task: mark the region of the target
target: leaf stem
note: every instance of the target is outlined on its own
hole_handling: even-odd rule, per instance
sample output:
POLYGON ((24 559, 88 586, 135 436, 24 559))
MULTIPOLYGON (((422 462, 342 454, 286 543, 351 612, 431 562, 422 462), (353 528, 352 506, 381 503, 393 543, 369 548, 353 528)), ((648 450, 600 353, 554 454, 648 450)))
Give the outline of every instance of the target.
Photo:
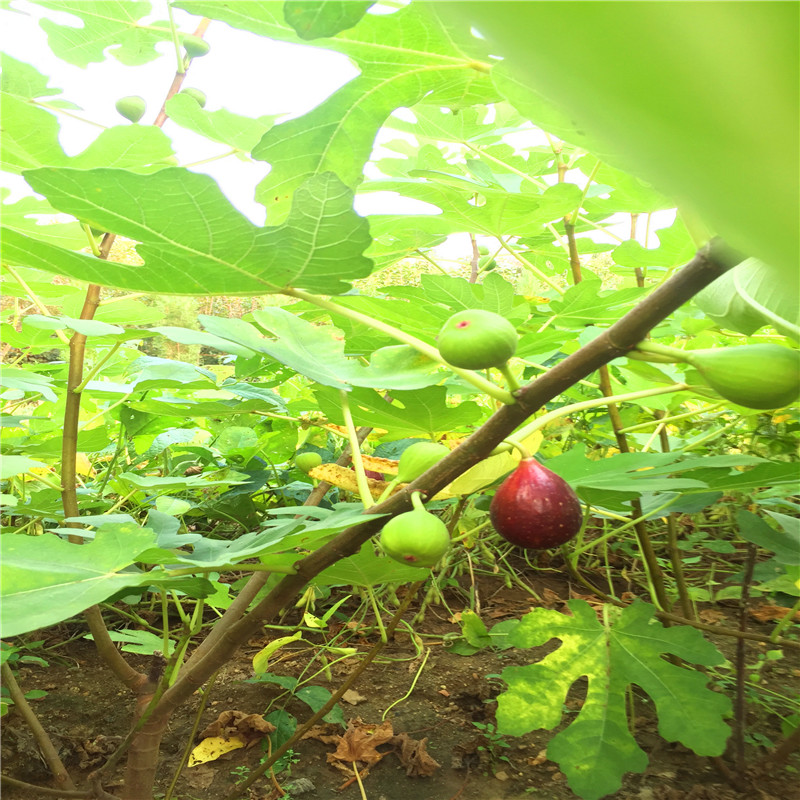
POLYGON ((508 405, 514 404, 515 400, 512 394, 473 371, 454 367, 444 361, 436 348, 397 328, 360 312, 335 303, 299 289, 291 288, 283 288, 280 293, 306 301, 312 304, 366 325, 412 347, 427 357, 451 370, 481 391, 508 405))
POLYGON ((606 405, 610 403, 629 402, 647 397, 687 390, 687 385, 681 383, 623 394, 597 398, 566 405, 545 414, 517 431, 492 451, 492 455, 508 451, 519 442, 524 440, 556 419, 576 412, 606 405))
POLYGON ((366 510, 375 504, 368 485, 356 430, 350 409, 348 396, 346 391, 340 389, 340 396, 345 424, 351 449, 352 461, 356 476, 357 485, 362 503, 366 510))

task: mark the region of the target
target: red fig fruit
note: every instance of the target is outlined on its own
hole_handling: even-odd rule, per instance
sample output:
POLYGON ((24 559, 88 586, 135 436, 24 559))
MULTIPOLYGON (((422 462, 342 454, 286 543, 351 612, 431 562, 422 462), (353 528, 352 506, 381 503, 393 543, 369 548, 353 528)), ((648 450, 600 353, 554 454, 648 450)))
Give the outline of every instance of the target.
POLYGON ((490 519, 496 531, 509 542, 526 549, 546 549, 561 545, 576 535, 581 528, 583 515, 580 503, 575 493, 567 482, 532 458, 522 459, 515 471, 507 478, 497 491, 490 504, 490 519))

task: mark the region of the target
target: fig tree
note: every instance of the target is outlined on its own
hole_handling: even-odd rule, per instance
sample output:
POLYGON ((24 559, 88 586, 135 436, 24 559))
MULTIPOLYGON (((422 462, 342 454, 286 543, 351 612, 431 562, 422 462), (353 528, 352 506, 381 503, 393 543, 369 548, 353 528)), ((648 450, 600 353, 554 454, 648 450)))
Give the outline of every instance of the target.
POLYGON ((414 492, 412 496, 413 510, 394 517, 383 527, 380 538, 380 544, 388 556, 397 561, 406 565, 424 568, 432 568, 450 548, 450 536, 446 526, 439 518, 425 510, 420 498, 420 492, 414 492))
POLYGON ((115 105, 116 109, 120 115, 134 123, 138 122, 143 116, 146 110, 146 104, 144 99, 139 96, 127 96, 119 99, 115 105))
POLYGON ((508 320, 493 312, 475 309, 470 309, 457 313, 448 319, 440 331, 437 340, 438 348, 441 356, 450 365, 466 369, 484 369, 492 367, 502 367, 515 352, 518 339, 515 328, 508 320))
POLYGON ((689 351, 684 351, 686 361, 697 369, 711 388, 724 398, 734 403, 753 409, 774 409, 790 404, 800 396, 800 352, 775 344, 756 344, 742 346, 689 351))
POLYGON ((298 453, 295 457, 295 465, 303 472, 308 473, 316 467, 321 465, 322 459, 319 453, 312 451, 304 451, 306 452, 298 453))
POLYGON ((188 95, 189 96, 196 100, 201 108, 205 107, 207 99, 206 94, 200 90, 195 88, 186 88, 181 91, 180 94, 188 95))
POLYGON ((204 56, 210 51, 210 45, 206 41, 199 37, 191 35, 187 35, 183 37, 182 43, 189 58, 195 58, 204 56))
POLYGON ((490 519, 496 531, 509 542, 526 549, 546 549, 561 545, 576 535, 581 528, 583 516, 580 503, 575 493, 567 482, 532 458, 524 458, 496 492, 490 504, 490 519))

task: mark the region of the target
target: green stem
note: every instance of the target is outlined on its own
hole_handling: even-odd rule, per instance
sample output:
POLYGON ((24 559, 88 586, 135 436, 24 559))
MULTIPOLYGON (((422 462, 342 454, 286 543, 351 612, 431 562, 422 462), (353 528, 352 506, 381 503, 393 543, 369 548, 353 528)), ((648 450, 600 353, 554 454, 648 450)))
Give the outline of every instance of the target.
POLYGON ((523 460, 528 460, 532 458, 532 455, 528 449, 520 443, 510 438, 505 441, 519 452, 523 460))
POLYGON ((613 537, 618 535, 646 520, 671 504, 674 497, 641 516, 633 519, 621 526, 612 530, 587 544, 572 550, 572 559, 573 563, 577 563, 577 558, 583 553, 591 549, 613 537))
POLYGON ((514 444, 524 440, 554 420, 576 412, 606 405, 610 403, 628 402, 652 396, 681 391, 688 388, 686 384, 674 384, 670 386, 660 387, 623 394, 604 397, 570 404, 554 410, 543 415, 517 431, 492 451, 492 455, 509 451, 514 444))
POLYGON ((98 362, 83 379, 79 385, 75 387, 72 391, 76 393, 81 393, 89 382, 99 373, 103 366, 107 363, 120 347, 122 342, 118 341, 110 348, 107 354, 98 361, 98 362))
POLYGON ((350 410, 347 392, 340 390, 340 396, 345 424, 351 449, 352 459, 360 498, 365 509, 370 508, 375 503, 370 491, 361 455, 357 433, 350 410))
MULTIPOLYGON (((522 257, 513 250, 503 241, 503 246, 506 251, 515 258, 522 267, 535 275, 540 280, 560 295, 564 295, 566 290, 559 286, 555 281, 545 274, 531 263, 522 257)), ((557 232, 555 237, 558 237, 557 232)))
POLYGON ((517 391, 520 387, 520 385, 510 368, 508 362, 506 362, 498 368, 506 380, 508 390, 513 393, 517 391))
POLYGON ((413 692, 421 674, 423 671, 431 651, 430 652, 430 647, 426 652, 424 657, 408 691, 404 696, 398 699, 388 706, 381 716, 381 721, 384 722, 388 714, 391 709, 408 698, 413 692))
POLYGON ((365 590, 375 616, 376 623, 379 630, 380 640, 384 644, 388 642, 387 635, 373 590, 371 586, 366 586, 365 590))
POLYGON ((738 425, 740 421, 740 417, 738 417, 720 429, 711 432, 705 436, 680 449, 680 453, 685 453, 699 446, 722 436, 730 429, 738 425))
POLYGON ((771 642, 777 642, 781 632, 787 628, 793 622, 798 611, 800 611, 800 597, 798 599, 789 612, 784 615, 779 621, 769 636, 771 642))
POLYGON ((515 404, 515 399, 511 393, 502 389, 495 384, 473 371, 454 367, 444 361, 436 348, 397 328, 367 315, 299 289, 287 288, 280 290, 283 294, 307 301, 332 313, 340 315, 384 333, 399 341, 412 347, 430 359, 448 368, 481 391, 508 405, 515 404))
POLYGON ((688 363, 689 359, 687 351, 649 341, 642 341, 637 344, 635 350, 641 353, 650 353, 668 358, 671 363, 688 363))
POLYGON ((181 46, 178 39, 177 30, 174 20, 173 14, 172 3, 167 1, 167 7, 170 26, 174 48, 177 61, 177 73, 182 75, 185 71, 185 66, 183 57, 181 51, 181 46))
POLYGON ((429 263, 443 274, 448 275, 447 271, 420 249, 417 249, 415 252, 423 259, 429 263))
POLYGON ((624 428, 620 429, 619 433, 628 433, 633 432, 647 428, 653 425, 667 424, 702 414, 711 412, 725 406, 726 402, 720 402, 712 405, 703 409, 692 411, 677 415, 655 419, 624 428))

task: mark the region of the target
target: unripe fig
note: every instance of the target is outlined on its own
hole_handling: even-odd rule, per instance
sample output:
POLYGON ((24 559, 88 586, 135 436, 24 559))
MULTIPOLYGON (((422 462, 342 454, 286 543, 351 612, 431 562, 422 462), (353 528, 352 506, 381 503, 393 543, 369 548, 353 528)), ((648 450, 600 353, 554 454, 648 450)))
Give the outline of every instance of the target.
POLYGON ((485 256, 489 254, 489 249, 487 246, 483 245, 479 245, 477 249, 480 256, 485 256))
POLYGON ((444 324, 437 338, 438 349, 443 359, 452 366, 467 369, 483 369, 503 366, 515 352, 518 339, 515 328, 508 320, 492 312, 474 309, 469 309, 455 314, 444 324))
POLYGON ((382 548, 391 558, 406 565, 424 568, 432 568, 450 548, 450 536, 446 526, 438 517, 426 511, 420 499, 419 493, 415 492, 412 497, 414 510, 399 515, 387 522, 382 531, 380 541, 382 548))
POLYGON ((445 445, 432 442, 417 442, 406 448, 401 455, 398 464, 397 483, 407 483, 414 480, 451 452, 445 445))
POLYGON ((134 123, 138 122, 143 116, 146 110, 146 104, 144 99, 139 96, 127 96, 119 99, 115 105, 116 109, 120 115, 134 123))
POLYGON ((517 468, 498 489, 490 504, 490 519, 496 531, 508 541, 525 549, 546 549, 561 545, 576 535, 581 528, 583 516, 580 503, 575 493, 567 482, 532 458, 521 459, 517 468))
POLYGON ((182 43, 189 58, 194 58, 201 57, 207 54, 210 50, 210 46, 204 39, 192 35, 188 35, 183 37, 182 43))
POLYGON ((205 107, 207 99, 206 94, 200 90, 195 88, 186 88, 181 91, 180 94, 188 95, 197 101, 201 108, 205 107))
POLYGON ((295 465, 303 472, 307 473, 316 467, 321 465, 322 459, 319 453, 311 451, 305 451, 307 452, 298 453, 295 457, 295 465))
POLYGON ((690 351, 685 351, 685 360, 699 371, 708 385, 724 398, 734 403, 754 409, 774 409, 790 404, 800 396, 800 352, 775 344, 756 344, 742 346, 690 351))

